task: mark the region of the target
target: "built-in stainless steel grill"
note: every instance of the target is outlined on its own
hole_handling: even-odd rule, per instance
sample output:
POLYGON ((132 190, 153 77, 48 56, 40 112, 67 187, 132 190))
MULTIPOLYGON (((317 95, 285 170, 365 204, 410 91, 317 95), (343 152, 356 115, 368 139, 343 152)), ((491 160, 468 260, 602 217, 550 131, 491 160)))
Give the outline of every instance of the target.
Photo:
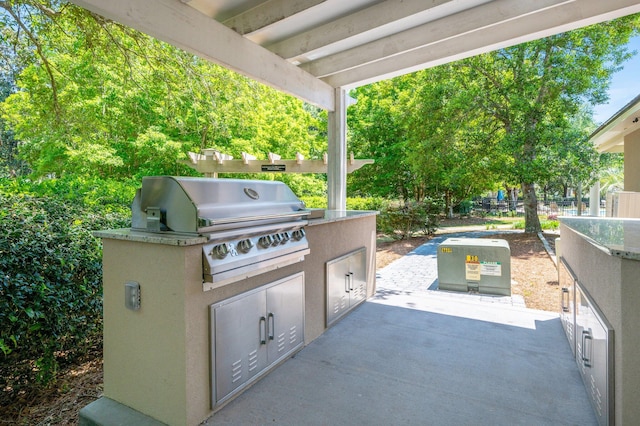
POLYGON ((309 250, 304 229, 309 212, 288 186, 282 182, 161 176, 144 178, 132 204, 132 229, 145 232, 202 235, 209 239, 203 246, 203 273, 204 289, 208 290, 291 264, 302 261, 309 250))

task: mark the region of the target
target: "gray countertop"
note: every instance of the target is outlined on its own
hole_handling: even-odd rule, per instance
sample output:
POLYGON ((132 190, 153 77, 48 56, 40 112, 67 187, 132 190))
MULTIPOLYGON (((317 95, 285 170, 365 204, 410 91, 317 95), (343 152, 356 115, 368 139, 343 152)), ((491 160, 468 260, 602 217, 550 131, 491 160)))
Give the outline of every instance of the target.
MULTIPOLYGON (((120 229, 98 231, 94 232, 95 236, 100 238, 121 240, 157 244, 184 246, 196 245, 205 243, 209 240, 206 236, 192 235, 183 235, 171 233, 152 233, 132 230, 128 228, 120 229)), ((370 216, 378 214, 378 211, 354 211, 316 210, 314 215, 319 216, 308 220, 308 226, 318 225, 370 216)))
MULTIPOLYGON (((376 211, 369 211, 349 210, 345 211, 337 210, 324 210, 324 215, 320 217, 315 217, 314 213, 308 221, 308 226, 318 225, 333 222, 355 219, 368 216, 374 216, 379 213, 376 211)), ((319 209, 316 214, 323 213, 319 209)))
POLYGON ((587 217, 560 217, 561 224, 570 228, 580 234, 590 242, 609 254, 615 256, 627 259, 640 260, 640 219, 605 218, 587 217))
POLYGON ((179 246, 187 246, 207 243, 208 239, 207 237, 195 235, 184 235, 168 233, 152 233, 132 230, 128 228, 120 229, 97 231, 93 233, 95 237, 106 239, 124 240, 128 241, 179 246))

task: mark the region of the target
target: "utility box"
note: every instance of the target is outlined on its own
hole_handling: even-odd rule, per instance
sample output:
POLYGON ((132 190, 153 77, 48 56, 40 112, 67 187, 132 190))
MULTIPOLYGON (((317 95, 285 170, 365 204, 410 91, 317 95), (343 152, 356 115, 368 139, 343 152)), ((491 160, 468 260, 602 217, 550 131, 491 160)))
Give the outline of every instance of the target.
POLYGON ((437 259, 439 289, 444 290, 467 292, 471 291, 488 294, 510 296, 511 291, 510 249, 507 240, 497 239, 469 238, 449 238, 438 246, 437 259))

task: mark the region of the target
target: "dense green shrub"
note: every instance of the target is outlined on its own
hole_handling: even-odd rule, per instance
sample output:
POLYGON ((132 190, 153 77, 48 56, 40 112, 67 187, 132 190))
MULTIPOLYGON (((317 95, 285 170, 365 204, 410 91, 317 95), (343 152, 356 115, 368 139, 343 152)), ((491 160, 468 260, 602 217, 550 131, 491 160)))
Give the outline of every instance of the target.
POLYGON ((130 213, 114 212, 119 208, 110 208, 108 203, 88 203, 79 199, 65 200, 50 196, 42 197, 20 194, 10 194, 10 186, 29 186, 29 183, 0 183, 0 389, 18 391, 27 384, 46 383, 54 378, 58 367, 82 354, 101 333, 102 298, 101 241, 92 235, 93 230, 130 226, 130 213))
POLYGON ((473 200, 463 200, 457 205, 453 208, 454 212, 460 214, 461 216, 465 216, 470 214, 473 209, 474 204, 473 200))
POLYGON ((380 197, 369 197, 365 198, 361 197, 354 197, 352 198, 347 198, 346 202, 348 210, 359 210, 380 211, 386 208, 388 204, 388 201, 380 197))
POLYGON ((557 220, 541 220, 541 228, 544 230, 551 230, 556 231, 559 227, 559 221, 557 220))
POLYGON ((439 200, 427 199, 422 202, 408 202, 401 206, 389 205, 383 208, 378 218, 378 231, 383 233, 393 238, 400 239, 409 238, 414 232, 421 232, 425 234, 431 234, 437 229, 439 221, 439 216, 443 208, 443 204, 439 200))
MULTIPOLYGON (((542 231, 543 230, 549 230, 554 231, 558 229, 559 227, 559 221, 557 220, 541 219, 540 222, 542 231)), ((513 227, 515 229, 524 229, 525 227, 525 221, 523 220, 518 220, 520 221, 514 222, 513 227)))
MULTIPOLYGON (((378 197, 370 197, 366 198, 360 197, 348 197, 346 201, 347 210, 367 210, 380 211, 389 203, 385 199, 378 197)), ((301 196, 300 198, 305 204, 307 208, 327 208, 327 196, 301 196)))
POLYGON ((53 179, 41 179, 34 181, 27 179, 0 179, 0 194, 19 194, 63 200, 68 204, 92 209, 100 214, 109 213, 116 213, 130 216, 130 206, 136 190, 141 185, 139 180, 122 181, 110 180, 81 176, 69 176, 53 179))
POLYGON ((306 208, 327 208, 327 197, 325 196, 302 196, 298 197, 305 203, 306 208))
MULTIPOLYGON (((361 210, 378 211, 377 224, 377 232, 385 234, 393 238, 400 239, 406 238, 417 231, 426 234, 432 234, 438 227, 439 216, 443 208, 443 203, 437 200, 427 199, 422 202, 395 203, 380 197, 353 197, 346 200, 347 210, 361 210)), ((301 197, 307 208, 327 208, 327 197, 314 196, 316 197, 301 197)))

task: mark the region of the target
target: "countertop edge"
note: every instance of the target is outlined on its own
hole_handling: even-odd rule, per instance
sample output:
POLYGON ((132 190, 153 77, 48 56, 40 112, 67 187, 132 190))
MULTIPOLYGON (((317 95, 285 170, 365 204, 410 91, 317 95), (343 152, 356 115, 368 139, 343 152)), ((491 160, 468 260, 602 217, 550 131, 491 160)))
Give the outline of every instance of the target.
POLYGON ((574 217, 566 219, 564 218, 560 218, 560 223, 570 229, 596 248, 611 256, 624 259, 640 261, 640 249, 638 252, 634 249, 627 249, 622 246, 622 244, 608 244, 597 240, 595 237, 588 235, 580 230, 576 226, 572 226, 571 222, 576 220, 583 221, 593 220, 596 221, 609 221, 613 224, 618 223, 622 223, 625 221, 629 221, 629 219, 610 218, 590 218, 586 217, 582 218, 572 218, 574 217))
MULTIPOLYGON (((176 246, 187 246, 203 244, 209 241, 208 237, 196 235, 186 235, 162 233, 156 234, 132 230, 128 228, 94 231, 93 235, 98 238, 157 244, 171 245, 176 246)), ((308 220, 307 226, 319 225, 342 221, 358 219, 379 214, 379 211, 367 211, 349 210, 345 211, 331 210, 325 210, 323 217, 308 220)))
POLYGON ((359 210, 348 210, 344 211, 340 210, 324 210, 324 217, 308 219, 308 226, 312 226, 325 224, 335 222, 357 219, 370 216, 375 216, 379 214, 379 211, 359 210))
POLYGON ((134 231, 128 228, 119 229, 95 231, 94 230, 93 235, 98 238, 130 241, 135 242, 181 246, 199 245, 207 242, 209 238, 202 236, 171 234, 156 234, 138 231, 134 231))

